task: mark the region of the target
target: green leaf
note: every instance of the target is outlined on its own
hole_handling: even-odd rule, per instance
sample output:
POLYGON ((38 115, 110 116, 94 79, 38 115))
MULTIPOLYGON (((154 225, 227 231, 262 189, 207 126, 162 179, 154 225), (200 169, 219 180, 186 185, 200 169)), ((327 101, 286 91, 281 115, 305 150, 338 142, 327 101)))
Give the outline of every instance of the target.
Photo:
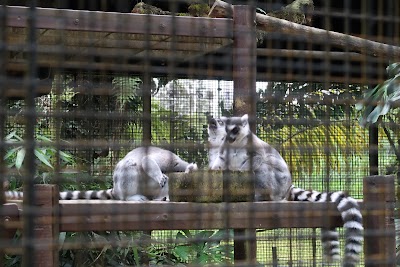
POLYGON ((40 134, 36 135, 36 139, 41 141, 52 142, 54 142, 52 140, 47 137, 43 135, 38 135, 40 134))
POLYGON ((22 148, 22 146, 18 146, 18 147, 11 149, 8 151, 7 152, 5 156, 4 155, 4 160, 6 160, 10 158, 11 156, 15 154, 15 152, 22 148))
POLYGON ((203 240, 211 237, 214 233, 214 231, 203 230, 203 231, 198 232, 195 236, 196 239, 200 239, 203 240))
POLYGON ((176 246, 173 251, 176 256, 186 262, 188 262, 190 254, 191 254, 191 249, 190 247, 185 245, 180 245, 182 246, 176 246))
MULTIPOLYGON (((182 240, 186 239, 188 238, 188 234, 185 235, 183 231, 178 231, 176 235, 176 239, 178 239, 182 240)), ((181 241, 183 242, 185 241, 181 241)), ((189 233, 190 235, 190 232, 189 233)))
POLYGON ((209 263, 209 261, 210 257, 205 253, 201 253, 198 257, 195 262, 200 264, 203 265, 209 263))
POLYGON ((44 153, 40 150, 35 148, 34 153, 36 156, 40 161, 41 162, 49 167, 53 169, 53 167, 51 163, 49 161, 45 153, 44 153))
POLYGON ((74 159, 72 155, 69 154, 62 151, 59 151, 60 159, 62 160, 66 163, 74 163, 74 159))
POLYGON ((361 110, 364 108, 364 103, 360 102, 356 103, 355 106, 356 110, 360 111, 361 110))
POLYGON ((393 77, 398 74, 400 73, 400 62, 395 62, 397 63, 393 63, 388 66, 387 66, 386 70, 388 75, 388 77, 393 77))
POLYGON ((8 134, 5 138, 5 141, 9 141, 16 135, 16 131, 12 131, 12 132, 8 134))
POLYGON ((16 157, 15 164, 16 168, 19 169, 20 169, 23 163, 25 156, 26 152, 25 148, 21 148, 18 152, 16 157))
MULTIPOLYGON (((135 265, 138 266, 140 265, 140 258, 138 250, 136 246, 133 246, 132 248, 134 257, 135 265)), ((126 251, 128 251, 127 249, 126 251)))
POLYGON ((387 85, 387 94, 389 98, 389 100, 393 101, 393 98, 396 98, 400 93, 400 74, 389 81, 387 85))
POLYGON ((222 229, 218 230, 214 233, 212 237, 215 239, 222 240, 226 240, 233 237, 233 230, 225 229, 222 229))
POLYGON ((376 106, 371 113, 367 116, 366 121, 368 123, 372 123, 372 124, 377 122, 378 119, 382 110, 382 106, 376 106))

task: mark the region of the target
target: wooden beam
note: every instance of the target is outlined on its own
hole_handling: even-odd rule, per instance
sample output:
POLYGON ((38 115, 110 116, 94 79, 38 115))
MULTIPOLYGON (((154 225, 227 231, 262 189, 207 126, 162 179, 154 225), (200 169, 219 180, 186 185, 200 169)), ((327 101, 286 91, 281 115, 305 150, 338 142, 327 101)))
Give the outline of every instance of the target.
POLYGON ((339 227, 343 224, 338 211, 333 203, 268 202, 245 202, 223 203, 198 203, 176 202, 138 202, 116 201, 94 201, 69 200, 60 202, 60 231, 82 231, 125 230, 172 230, 195 229, 250 229, 303 228, 323 227, 327 225, 339 227))
MULTIPOLYGON (((37 8, 36 14, 37 18, 36 28, 41 29, 47 29, 100 32, 129 33, 138 34, 186 36, 215 37, 232 38, 232 19, 224 19, 216 20, 211 18, 199 17, 172 16, 125 13, 73 10, 65 10, 45 8, 37 8)), ((23 7, 13 7, 9 6, 7 9, 7 25, 13 27, 28 27, 29 8, 23 7)))
MULTIPOLYGON (((270 16, 257 13, 255 22, 256 20, 257 29, 267 32, 277 32, 290 35, 302 36, 309 39, 311 43, 317 43, 328 44, 340 47, 348 51, 354 51, 371 56, 387 58, 391 60, 400 60, 400 47, 372 41, 358 37, 336 32, 303 25, 270 16)), ((228 16, 232 14, 233 6, 221 0, 216 0, 210 11, 210 17, 215 13, 217 13, 219 17, 223 15, 228 16)))
MULTIPOLYGON (((7 83, 5 83, 3 88, 4 92, 4 97, 9 98, 14 98, 21 99, 25 98, 28 92, 29 88, 29 82, 32 82, 20 77, 11 77, 7 79, 7 83)), ((51 91, 52 84, 52 80, 50 79, 45 79, 41 80, 37 79, 36 82, 37 84, 35 94, 36 92, 36 96, 40 96, 45 94, 49 94, 51 91)))

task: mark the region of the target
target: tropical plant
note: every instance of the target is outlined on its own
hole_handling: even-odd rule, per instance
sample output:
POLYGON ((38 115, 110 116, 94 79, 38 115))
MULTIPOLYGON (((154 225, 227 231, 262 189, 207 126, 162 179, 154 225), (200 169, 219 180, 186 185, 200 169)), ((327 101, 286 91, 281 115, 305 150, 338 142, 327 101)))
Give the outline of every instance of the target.
POLYGON ((142 105, 141 100, 141 94, 142 82, 140 78, 136 77, 115 77, 112 81, 113 87, 113 91, 115 98, 116 96, 117 108, 121 111, 132 110, 136 110, 142 105))
POLYGON ((176 235, 176 240, 172 243, 159 240, 139 231, 124 232, 120 231, 103 232, 99 233, 93 232, 71 233, 60 233, 60 243, 62 247, 60 251, 60 266, 138 266, 144 263, 145 258, 152 265, 168 264, 169 265, 192 264, 196 263, 200 265, 215 263, 232 263, 233 259, 233 246, 224 240, 232 238, 229 231, 223 230, 212 231, 204 230, 192 234, 190 231, 179 231, 176 235), (78 242, 86 245, 79 250, 70 250, 78 242), (106 245, 104 244, 118 244, 118 246, 106 245))
MULTIPOLYGON (((400 61, 387 66, 386 70, 388 79, 365 92, 364 97, 355 107, 360 111, 360 117, 359 119, 360 125, 365 126, 373 124, 377 124, 382 128, 391 148, 396 156, 396 162, 387 168, 388 173, 397 173, 397 183, 400 184, 400 137, 396 121, 398 121, 400 117, 400 113, 397 108, 399 104, 400 96, 400 61), (384 119, 388 119, 389 123, 385 123, 384 119)), ((396 258, 396 262, 400 264, 400 236, 399 231, 400 220, 395 218, 396 230, 396 245, 397 249, 396 258)), ((399 199, 400 196, 400 190, 398 189, 396 194, 399 199)))
MULTIPOLYGON (((58 150, 54 148, 53 141, 44 135, 36 134, 36 140, 39 145, 35 147, 34 152, 35 156, 37 160, 40 164, 38 164, 38 171, 46 171, 53 170, 57 160, 59 157, 59 164, 62 166, 74 164, 74 159, 72 155, 68 153, 58 150), (41 145, 42 142, 45 145, 41 145)), ((5 143, 12 147, 5 153, 4 159, 7 163, 9 168, 15 167, 18 171, 21 169, 25 160, 26 150, 24 144, 24 139, 17 134, 16 131, 13 131, 5 137, 5 143)))
MULTIPOLYGON (((292 178, 318 176, 320 186, 327 169, 332 172, 343 173, 349 165, 349 161, 358 159, 365 153, 364 149, 367 145, 365 137, 366 131, 357 125, 354 119, 356 112, 348 103, 361 95, 362 86, 352 85, 347 89, 341 84, 332 84, 328 86, 322 84, 297 83, 270 83, 265 88, 258 88, 257 117, 257 134, 278 149, 290 166, 293 174, 292 178)), ((314 189, 326 191, 327 187, 314 189)), ((334 189, 330 185, 328 189, 334 189)))
MULTIPOLYGON (((400 62, 396 63, 393 63, 387 66, 386 70, 388 77, 384 82, 366 91, 362 100, 355 106, 360 113, 359 122, 362 127, 373 124, 379 124, 386 136, 388 142, 396 157, 396 163, 397 167, 390 166, 388 169, 398 173, 398 169, 400 168, 400 149, 399 145, 400 136, 397 130, 398 129, 396 121, 400 120, 400 113, 398 108, 397 110, 400 98, 400 62), (385 119, 390 123, 385 123, 385 119)), ((400 183, 400 177, 398 182, 400 183)))
POLYGON ((228 230, 219 230, 215 231, 209 230, 204 230, 193 234, 188 230, 182 230, 177 233, 176 238, 179 243, 173 250, 174 255, 183 263, 188 263, 201 265, 217 263, 232 263, 233 257, 233 245, 222 241, 228 239, 230 235, 228 230))
POLYGON ((400 63, 391 63, 386 69, 388 79, 374 87, 370 89, 365 92, 363 100, 356 105, 357 110, 361 111, 360 124, 363 126, 370 124, 376 123, 381 116, 387 115, 392 108, 396 108, 399 102, 400 98, 400 63))

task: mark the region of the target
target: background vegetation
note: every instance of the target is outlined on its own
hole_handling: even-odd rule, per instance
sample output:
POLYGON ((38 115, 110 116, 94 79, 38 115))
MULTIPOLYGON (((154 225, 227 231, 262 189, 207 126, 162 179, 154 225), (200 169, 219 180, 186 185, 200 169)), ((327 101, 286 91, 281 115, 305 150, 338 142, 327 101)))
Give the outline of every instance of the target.
MULTIPOLYGON (((101 77, 58 75, 54 80, 52 94, 37 98, 38 119, 36 125, 36 147, 37 169, 36 178, 38 183, 59 183, 61 190, 94 189, 110 188, 113 165, 131 149, 141 144, 143 129, 142 119, 143 108, 141 79, 134 77, 118 76, 104 82, 101 77), (111 94, 92 94, 104 88, 105 84, 111 84, 111 94)), ((348 190, 352 196, 361 197, 362 179, 368 172, 368 146, 367 131, 360 126, 357 119, 359 112, 354 105, 361 97, 366 88, 355 85, 348 86, 337 84, 328 85, 303 83, 258 83, 257 120, 257 134, 278 149, 290 165, 296 185, 319 190, 348 190)), ((104 266, 137 265, 147 259, 152 264, 174 264, 231 262, 232 258, 232 245, 229 241, 231 233, 222 231, 154 231, 151 236, 143 232, 62 233, 59 239, 64 248, 60 253, 61 266, 74 266, 81 264, 88 266, 104 266), (84 249, 76 250, 76 243, 87 245, 84 249)), ((178 80, 160 85, 158 80, 154 80, 152 90, 151 119, 151 137, 154 144, 168 147, 185 159, 196 162, 201 166, 206 166, 207 156, 205 144, 207 138, 206 125, 208 116, 230 115, 231 111, 232 93, 231 88, 216 89, 203 81, 186 81, 178 80)), ((10 145, 5 157, 8 166, 12 189, 20 189, 24 158, 24 101, 9 101, 6 142, 10 145)), ((392 167, 397 159, 388 157, 382 166, 385 173, 394 172, 392 167)), ((381 135, 380 146, 381 151, 391 151, 391 145, 386 135, 381 135)), ((18 265, 19 257, 8 256, 8 266, 18 265)), ((268 239, 276 234, 273 230, 261 235, 260 246, 263 238, 268 239)), ((296 241, 279 245, 283 247, 294 247, 296 241)), ((396 137, 397 130, 393 128, 389 130, 396 137)), ((393 120, 397 120, 398 114, 393 111, 393 120)), ((267 261, 265 256, 258 259, 262 262, 267 261)))

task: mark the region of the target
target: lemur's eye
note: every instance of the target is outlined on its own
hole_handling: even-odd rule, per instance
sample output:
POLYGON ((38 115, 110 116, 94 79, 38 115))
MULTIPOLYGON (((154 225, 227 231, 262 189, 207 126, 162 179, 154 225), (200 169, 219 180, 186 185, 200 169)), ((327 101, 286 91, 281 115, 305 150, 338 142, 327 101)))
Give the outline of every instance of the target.
POLYGON ((236 135, 239 131, 239 127, 234 127, 236 128, 233 128, 231 132, 236 135))

